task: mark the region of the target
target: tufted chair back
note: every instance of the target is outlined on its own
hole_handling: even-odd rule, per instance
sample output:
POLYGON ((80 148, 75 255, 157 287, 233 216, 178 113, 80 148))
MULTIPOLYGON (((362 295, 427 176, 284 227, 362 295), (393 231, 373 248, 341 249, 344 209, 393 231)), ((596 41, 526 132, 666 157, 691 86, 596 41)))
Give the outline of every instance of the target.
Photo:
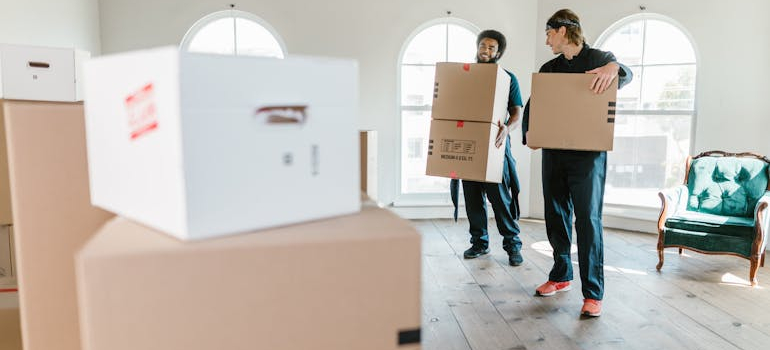
POLYGON ((768 184, 769 177, 768 168, 768 161, 763 157, 748 153, 736 154, 721 152, 708 152, 707 155, 702 154, 692 159, 685 181, 689 191, 689 197, 687 201, 687 210, 717 215, 749 218, 754 215, 754 210, 758 200, 769 189, 768 184))

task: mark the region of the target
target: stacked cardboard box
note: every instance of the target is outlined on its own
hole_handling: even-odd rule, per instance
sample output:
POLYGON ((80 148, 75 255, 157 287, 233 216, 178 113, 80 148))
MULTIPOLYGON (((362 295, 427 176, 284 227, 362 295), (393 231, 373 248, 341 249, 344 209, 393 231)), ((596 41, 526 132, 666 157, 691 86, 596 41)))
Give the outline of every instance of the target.
POLYGON ((529 146, 550 149, 598 151, 612 150, 613 146, 616 103, 618 83, 616 78, 609 88, 601 94, 595 94, 589 87, 596 74, 554 73, 534 73, 532 77, 532 95, 530 101, 530 115, 527 142, 529 146))
POLYGON ((20 100, 66 102, 73 102, 82 101, 81 92, 82 86, 81 82, 82 64, 90 57, 90 53, 82 50, 0 44, 0 225, 9 225, 13 223, 12 216, 9 181, 8 176, 8 164, 3 105, 3 100, 20 100))
POLYGON ((92 206, 89 199, 83 106, 78 103, 66 103, 19 101, 6 101, 4 105, 13 206, 15 248, 17 263, 22 336, 25 350, 42 350, 53 349, 76 350, 80 348, 75 282, 74 255, 105 221, 113 215, 92 206))
POLYGON ((496 64, 437 63, 426 174, 430 175, 486 182, 501 182, 504 152, 504 147, 497 148, 494 143, 499 129, 498 122, 505 123, 508 114, 507 107, 510 85, 510 76, 496 64))
POLYGON ((76 257, 82 340, 84 350, 109 349, 419 349, 420 327, 420 235, 405 222, 385 210, 368 205, 361 211, 355 124, 357 96, 355 63, 347 60, 288 58, 283 60, 179 53, 174 47, 94 59, 87 68, 86 105, 88 147, 92 203, 121 215, 104 226, 76 257))
POLYGON ((201 239, 353 213, 360 211, 359 169, 357 123, 357 64, 353 60, 300 57, 282 59, 184 53, 174 46, 156 49, 106 56, 90 60, 86 68, 85 102, 92 204, 186 240, 201 239))
POLYGON ((380 350, 419 349, 420 310, 420 236, 408 223, 386 210, 367 206, 358 214, 216 239, 187 242, 176 240, 163 233, 122 218, 116 218, 103 227, 77 256, 78 286, 83 344, 83 350, 243 349, 322 350, 355 349, 380 350))
POLYGON ((9 45, 0 45, 0 135, 0 223, 12 233, 13 249, 11 270, 18 283, 18 311, 5 313, 7 323, 13 323, 13 315, 20 316, 20 330, 26 350, 58 349, 75 350, 80 348, 74 272, 74 253, 111 214, 92 207, 88 195, 88 180, 85 151, 84 117, 80 91, 81 82, 80 75, 82 63, 89 57, 89 53, 80 50, 9 45))

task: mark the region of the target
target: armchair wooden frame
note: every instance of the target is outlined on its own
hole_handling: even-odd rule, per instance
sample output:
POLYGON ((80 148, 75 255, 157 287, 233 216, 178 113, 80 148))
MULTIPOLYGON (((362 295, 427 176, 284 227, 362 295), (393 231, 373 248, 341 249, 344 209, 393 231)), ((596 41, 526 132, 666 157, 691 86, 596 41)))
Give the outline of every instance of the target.
MULTIPOLYGON (((667 202, 663 194, 659 192, 659 196, 662 202, 662 206, 658 222, 658 230, 659 234, 657 248, 659 260, 656 269, 660 271, 664 262, 664 249, 667 248, 677 247, 680 256, 685 248, 699 253, 713 255, 731 255, 750 260, 749 280, 752 286, 756 286, 758 283, 756 276, 759 267, 764 265, 766 251, 760 251, 763 244, 764 234, 762 226, 758 224, 755 225, 755 238, 752 244, 751 253, 748 257, 732 252, 709 252, 685 246, 673 244, 668 245, 664 244, 665 221, 668 216, 668 212, 671 208, 667 208, 667 202)), ((694 159, 707 156, 738 157, 756 158, 770 164, 768 157, 749 152, 737 153, 732 153, 721 151, 707 151, 694 156, 688 156, 686 163, 684 185, 687 185, 691 166, 694 159)), ((755 223, 761 223, 764 219, 764 213, 768 206, 768 202, 761 202, 756 210, 755 223)), ((765 190, 770 191, 770 180, 765 190)), ((768 177, 770 179, 770 167, 767 167, 768 177)))

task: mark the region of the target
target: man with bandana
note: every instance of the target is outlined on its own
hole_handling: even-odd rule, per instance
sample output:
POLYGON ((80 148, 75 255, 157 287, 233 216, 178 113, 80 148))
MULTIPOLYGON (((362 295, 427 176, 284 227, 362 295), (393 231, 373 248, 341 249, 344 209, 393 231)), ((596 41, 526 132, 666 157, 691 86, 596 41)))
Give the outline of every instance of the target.
MULTIPOLYGON (((503 238, 503 249, 509 254, 509 265, 514 266, 522 265, 523 259, 520 252, 522 243, 519 237, 520 228, 518 222, 520 213, 518 199, 519 183, 515 167, 515 162, 510 151, 509 134, 518 124, 522 102, 518 82, 515 76, 510 72, 506 71, 511 79, 507 107, 509 114, 507 121, 498 123, 499 129, 496 138, 495 147, 505 147, 502 183, 490 183, 462 180, 466 211, 470 226, 469 231, 471 235, 471 247, 464 252, 464 258, 471 259, 489 253, 489 239, 487 227, 488 220, 487 216, 486 201, 488 197, 495 215, 495 220, 499 231, 503 238)), ((477 36, 477 63, 497 63, 506 49, 506 39, 500 32, 493 30, 485 30, 477 36)), ((455 207, 455 220, 457 217, 457 198, 459 190, 459 180, 452 180, 450 184, 450 190, 455 207)))
MULTIPOLYGON (((607 155, 605 151, 585 151, 542 149, 542 176, 546 229, 549 242, 553 249, 554 264, 549 274, 548 281, 536 289, 536 295, 545 297, 570 290, 573 277, 571 258, 572 227, 574 211, 581 285, 584 302, 581 311, 582 316, 596 317, 601 315, 601 302, 604 290, 603 259, 602 207, 605 183, 607 155)), ((585 41, 578 16, 570 10, 564 8, 551 16, 546 25, 546 44, 559 56, 545 63, 540 69, 540 73, 592 73, 597 75, 587 88, 598 94, 603 93, 615 78, 619 78, 619 88, 627 84, 633 79, 631 70, 618 62, 612 53, 591 48, 585 41)), ((525 145, 529 121, 529 101, 523 113, 522 133, 525 145)))

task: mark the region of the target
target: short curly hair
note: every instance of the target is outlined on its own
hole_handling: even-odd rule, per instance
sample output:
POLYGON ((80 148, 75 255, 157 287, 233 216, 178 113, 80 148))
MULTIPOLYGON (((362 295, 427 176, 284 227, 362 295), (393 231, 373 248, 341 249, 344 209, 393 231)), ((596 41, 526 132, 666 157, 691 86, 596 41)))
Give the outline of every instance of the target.
POLYGON ((506 47, 506 41, 505 36, 501 33, 495 30, 483 30, 477 37, 477 47, 484 38, 496 40, 498 44, 498 48, 497 50, 499 54, 497 58, 502 57, 506 47))

